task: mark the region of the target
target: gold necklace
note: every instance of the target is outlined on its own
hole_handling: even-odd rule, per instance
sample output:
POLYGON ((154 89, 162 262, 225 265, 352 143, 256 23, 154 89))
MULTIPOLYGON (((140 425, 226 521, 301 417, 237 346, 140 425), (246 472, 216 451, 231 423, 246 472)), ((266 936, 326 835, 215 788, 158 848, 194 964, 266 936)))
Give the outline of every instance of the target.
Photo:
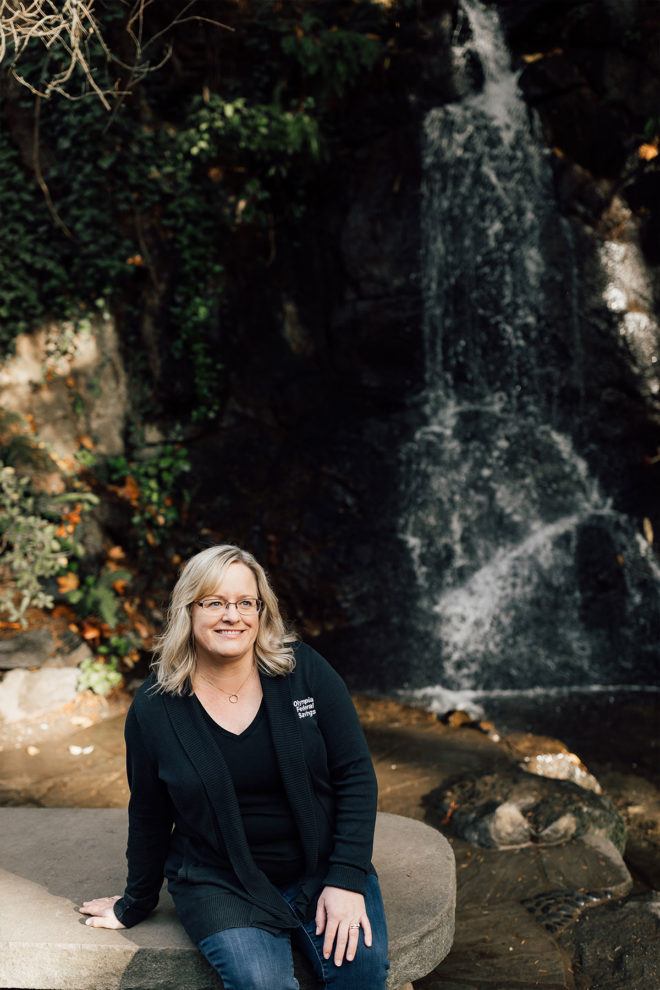
POLYGON ((239 694, 251 676, 255 668, 254 664, 253 664, 247 676, 237 690, 231 693, 226 691, 213 681, 207 677, 198 670, 197 675, 203 679, 213 687, 221 691, 227 696, 230 703, 235 704, 239 701, 239 694))

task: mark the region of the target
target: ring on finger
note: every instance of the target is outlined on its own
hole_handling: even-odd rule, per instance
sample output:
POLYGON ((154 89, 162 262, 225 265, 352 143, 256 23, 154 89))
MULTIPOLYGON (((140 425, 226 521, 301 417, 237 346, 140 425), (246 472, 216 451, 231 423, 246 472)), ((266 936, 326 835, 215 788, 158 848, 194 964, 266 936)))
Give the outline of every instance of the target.
POLYGON ((355 930, 359 930, 361 926, 360 925, 359 923, 351 923, 353 924, 349 924, 349 931, 355 930))

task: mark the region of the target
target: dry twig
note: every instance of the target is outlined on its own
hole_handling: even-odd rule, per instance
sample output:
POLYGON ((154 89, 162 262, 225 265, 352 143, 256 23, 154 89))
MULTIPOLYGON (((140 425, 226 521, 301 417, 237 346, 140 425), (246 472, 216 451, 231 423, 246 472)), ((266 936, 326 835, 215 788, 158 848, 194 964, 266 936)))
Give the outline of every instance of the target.
POLYGON ((231 30, 227 25, 188 12, 199 0, 188 0, 167 26, 144 40, 144 14, 155 0, 121 0, 126 9, 126 33, 133 46, 133 58, 128 64, 111 51, 94 16, 94 0, 64 0, 63 4, 50 0, 32 0, 26 3, 19 0, 0 0, 0 65, 10 58, 9 70, 19 82, 40 98, 48 100, 53 92, 71 99, 78 99, 93 93, 101 100, 106 109, 110 110, 110 100, 124 95, 145 75, 160 68, 170 57, 171 45, 154 65, 145 56, 146 50, 176 25, 192 20, 198 20, 231 30), (90 59, 89 45, 94 42, 101 47, 107 64, 113 63, 128 74, 121 88, 118 79, 111 88, 103 87, 97 82, 90 59), (43 82, 36 84, 26 79, 18 69, 27 48, 32 41, 40 41, 47 51, 43 82), (77 69, 81 72, 87 84, 80 92, 73 92, 70 85, 77 69), (58 66, 50 78, 46 77, 45 68, 49 62, 58 66))

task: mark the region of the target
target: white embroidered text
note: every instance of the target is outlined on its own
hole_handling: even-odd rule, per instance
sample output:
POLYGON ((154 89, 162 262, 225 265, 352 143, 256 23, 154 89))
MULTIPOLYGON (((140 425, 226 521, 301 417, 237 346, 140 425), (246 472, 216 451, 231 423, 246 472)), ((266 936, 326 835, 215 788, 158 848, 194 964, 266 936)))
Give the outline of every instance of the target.
POLYGON ((312 696, 301 700, 294 700, 293 703, 297 711, 299 718, 304 718, 316 715, 316 710, 314 706, 314 700, 312 696))

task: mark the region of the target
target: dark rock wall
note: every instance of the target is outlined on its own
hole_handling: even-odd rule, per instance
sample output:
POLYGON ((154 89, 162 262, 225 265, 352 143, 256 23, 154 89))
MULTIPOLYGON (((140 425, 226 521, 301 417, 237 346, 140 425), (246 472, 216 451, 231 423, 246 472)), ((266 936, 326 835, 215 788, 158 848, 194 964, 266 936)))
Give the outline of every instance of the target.
POLYGON ((191 443, 195 478, 194 513, 207 523, 209 539, 236 541, 250 548, 269 568, 291 619, 306 638, 319 642, 348 677, 357 658, 346 659, 343 636, 352 649, 359 640, 360 681, 369 680, 371 659, 364 649, 374 632, 389 624, 389 593, 411 566, 397 532, 399 505, 399 453, 417 418, 416 408, 424 383, 423 311, 419 267, 420 241, 421 119, 429 105, 455 97, 448 54, 455 13, 453 3, 428 3, 419 13, 410 9, 397 54, 377 90, 361 91, 343 124, 343 137, 333 162, 324 166, 304 223, 278 231, 265 262, 245 243, 229 261, 228 291, 220 315, 219 356, 223 409, 218 425, 191 443), (370 630, 355 638, 356 627, 370 630))
POLYGON ((580 308, 580 354, 572 357, 582 365, 581 395, 566 396, 571 415, 582 406, 572 431, 591 466, 623 509, 660 525, 657 494, 658 468, 651 462, 660 444, 660 411, 657 374, 645 368, 618 331, 616 319, 602 306, 607 274, 598 251, 606 241, 638 251, 646 283, 640 293, 629 280, 632 307, 656 320, 660 307, 660 157, 654 156, 658 133, 658 94, 660 90, 660 7, 652 0, 527 0, 496 0, 514 62, 521 68, 520 87, 539 122, 542 140, 552 149, 558 208, 570 220, 574 233, 580 308))

